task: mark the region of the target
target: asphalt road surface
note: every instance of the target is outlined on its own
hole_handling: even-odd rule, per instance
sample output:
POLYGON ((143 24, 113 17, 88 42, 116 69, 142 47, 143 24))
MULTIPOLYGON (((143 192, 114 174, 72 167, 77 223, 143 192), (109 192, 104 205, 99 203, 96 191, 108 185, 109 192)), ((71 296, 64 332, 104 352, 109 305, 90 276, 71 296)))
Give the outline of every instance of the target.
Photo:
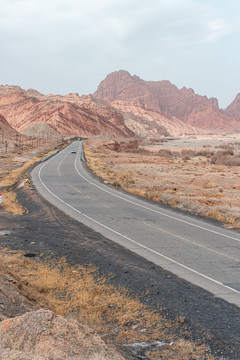
POLYGON ((31 174, 33 182, 40 194, 50 202, 69 215, 110 239, 167 270, 229 302, 240 306, 240 234, 223 228, 207 221, 172 210, 166 209, 159 204, 155 204, 117 190, 99 181, 88 172, 81 158, 82 142, 76 141, 53 157, 35 167, 31 174), (71 153, 71 149, 76 149, 76 153, 71 153))

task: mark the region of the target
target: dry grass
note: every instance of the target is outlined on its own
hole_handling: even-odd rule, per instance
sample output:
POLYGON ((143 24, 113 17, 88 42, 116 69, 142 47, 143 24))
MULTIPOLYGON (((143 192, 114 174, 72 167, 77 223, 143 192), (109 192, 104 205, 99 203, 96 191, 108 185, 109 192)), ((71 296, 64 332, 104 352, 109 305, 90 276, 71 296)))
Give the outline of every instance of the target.
POLYGON ((22 215, 25 211, 19 202, 18 202, 16 193, 12 190, 8 190, 10 191, 3 191, 2 195, 3 207, 5 211, 10 212, 15 215, 22 215))
POLYGON ((198 346, 194 348, 192 343, 180 340, 175 343, 174 342, 171 346, 159 351, 151 352, 147 354, 151 359, 152 360, 165 360, 169 359, 182 360, 200 360, 207 359, 206 354, 206 348, 203 346, 198 346))
POLYGON ((33 158, 20 167, 12 170, 0 181, 0 187, 3 188, 9 187, 15 185, 18 181, 31 166, 35 163, 41 159, 39 158, 33 158))
MULTIPOLYGON (((15 215, 22 215, 26 210, 22 208, 21 204, 18 202, 16 193, 14 190, 14 186, 18 183, 20 179, 25 179, 24 175, 30 167, 39 161, 44 157, 54 152, 53 150, 45 147, 45 148, 37 148, 38 155, 30 158, 29 160, 25 153, 19 166, 19 161, 15 161, 14 154, 8 154, 8 156, 4 156, 5 164, 1 164, 0 165, 0 169, 1 171, 4 165, 7 169, 2 171, 2 178, 0 181, 0 187, 2 194, 2 202, 1 206, 5 211, 10 212, 15 215)), ((62 148, 63 144, 58 147, 62 148)))
POLYGON ((97 176, 115 186, 120 187, 127 191, 176 208, 223 222, 227 226, 240 227, 240 210, 239 206, 240 188, 239 184, 240 170, 238 164, 240 159, 239 142, 233 146, 221 145, 220 150, 213 147, 193 149, 169 148, 158 149, 149 145, 145 148, 131 149, 124 151, 114 151, 91 140, 85 143, 85 152, 87 163, 97 176))
POLYGON ((12 277, 23 295, 40 306, 48 308, 61 315, 77 318, 81 322, 93 327, 108 341, 116 343, 133 343, 137 341, 163 341, 170 344, 174 340, 174 346, 167 346, 160 352, 155 350, 149 355, 149 359, 160 359, 163 353, 163 358, 180 359, 183 353, 186 359, 191 359, 192 354, 196 355, 193 359, 200 359, 204 353, 204 359, 214 359, 208 353, 207 347, 203 345, 198 345, 192 342, 180 339, 174 335, 174 331, 182 321, 170 323, 157 312, 149 309, 137 299, 129 295, 127 291, 122 288, 116 288, 109 284, 108 279, 99 275, 96 269, 91 266, 71 266, 63 259, 57 263, 39 262, 24 258, 21 253, 6 251, 0 251, 0 272, 12 277))
POLYGON ((25 212, 21 205, 17 200, 17 196, 12 187, 14 185, 22 178, 24 174, 35 162, 39 161, 39 158, 35 158, 33 159, 28 161, 23 165, 20 167, 7 172, 7 175, 0 182, 0 188, 4 188, 7 189, 2 192, 2 206, 5 211, 13 213, 15 215, 21 215, 25 212))

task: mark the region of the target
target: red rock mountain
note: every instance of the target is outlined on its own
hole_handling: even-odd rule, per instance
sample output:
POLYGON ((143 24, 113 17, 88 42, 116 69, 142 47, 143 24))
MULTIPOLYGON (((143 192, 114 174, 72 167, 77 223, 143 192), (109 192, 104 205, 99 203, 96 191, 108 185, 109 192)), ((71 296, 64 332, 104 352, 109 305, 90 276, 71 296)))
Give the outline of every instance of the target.
MULTIPOLYGON (((201 96, 194 93, 193 89, 189 89, 185 88, 179 89, 174 85, 168 81, 145 81, 136 76, 132 76, 126 71, 121 70, 109 74, 100 84, 97 90, 93 95, 94 97, 106 100, 117 100, 137 103, 170 115, 181 120, 190 125, 196 126, 201 129, 217 131, 224 130, 240 130, 240 112, 238 109, 238 117, 236 111, 231 108, 226 111, 219 109, 218 102, 216 98, 209 99, 205 96, 201 96)), ((239 97, 237 108, 240 109, 239 104, 239 97)))
POLYGON ((15 86, 0 86, 0 112, 7 120, 12 127, 23 133, 30 135, 40 136, 44 133, 50 136, 64 135, 69 136, 81 136, 85 137, 102 134, 113 137, 129 137, 135 135, 126 127, 123 117, 119 111, 108 104, 101 100, 95 100, 90 96, 79 96, 76 94, 70 94, 66 96, 54 95, 45 96, 34 90, 24 90, 15 86))
POLYGON ((16 137, 17 131, 13 129, 2 115, 0 115, 0 141, 1 143, 5 143, 6 140, 13 139, 16 137))
POLYGON ((174 117, 163 112, 159 110, 154 110, 146 106, 135 103, 131 103, 124 101, 113 100, 108 102, 115 108, 121 111, 124 118, 125 124, 130 130, 140 137, 158 137, 163 135, 165 136, 169 135, 176 136, 190 134, 199 134, 203 132, 202 130, 174 117))
POLYGON ((187 134, 198 134, 206 132, 240 131, 240 95, 238 95, 231 105, 224 111, 219 108, 217 99, 213 98, 209 99, 205 96, 199 96, 191 89, 179 89, 168 81, 145 81, 136 76, 132 76, 126 71, 118 71, 109 75, 100 84, 94 95, 81 96, 77 94, 59 95, 44 95, 33 89, 24 90, 17 86, 0 86, 0 112, 12 127, 23 134, 47 138, 55 136, 74 136, 87 137, 102 135, 113 138, 120 137, 159 137, 165 135, 177 136, 187 134))
POLYGON ((226 113, 230 114, 228 115, 234 117, 239 120, 240 120, 240 93, 239 93, 234 100, 226 109, 226 113))
POLYGON ((57 95, 45 95, 41 94, 35 90, 24 90, 16 86, 0 86, 0 111, 14 128, 23 133, 30 136, 49 137, 66 135, 67 136, 79 136, 88 137, 96 135, 102 135, 110 137, 130 137, 134 136, 147 137, 152 136, 156 137, 167 135, 198 134, 201 130, 161 111, 149 109, 145 106, 138 104, 115 102, 109 102, 99 99, 94 99, 91 95, 87 96, 80 96, 77 94, 69 94, 65 96, 57 95))

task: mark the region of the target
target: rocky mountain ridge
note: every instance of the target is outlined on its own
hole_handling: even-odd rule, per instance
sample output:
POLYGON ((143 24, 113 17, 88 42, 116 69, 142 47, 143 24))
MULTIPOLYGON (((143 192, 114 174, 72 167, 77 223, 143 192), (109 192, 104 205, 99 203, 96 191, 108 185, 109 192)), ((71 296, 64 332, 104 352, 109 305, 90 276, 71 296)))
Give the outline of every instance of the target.
POLYGON ((226 113, 235 118, 239 120, 240 120, 240 93, 238 93, 234 100, 226 109, 226 113))
POLYGON ((191 125, 202 129, 216 131, 240 130, 240 111, 239 96, 235 100, 235 104, 238 103, 238 105, 231 104, 226 111, 220 109, 216 98, 209 98, 195 94, 194 90, 185 88, 179 89, 169 81, 144 81, 135 75, 131 76, 129 72, 122 70, 109 74, 99 85, 97 90, 93 95, 94 97, 106 100, 117 100, 137 103, 168 114, 191 125))
POLYGON ((92 95, 79 96, 76 92, 65 95, 44 95, 33 89, 23 90, 18 86, 0 85, 0 112, 13 129, 30 136, 49 138, 53 137, 72 136, 88 137, 101 135, 113 138, 126 137, 160 137, 168 135, 173 136, 190 135, 209 133, 236 132, 240 130, 240 93, 225 111, 219 108, 217 99, 198 95, 191 89, 184 88, 179 89, 168 81, 145 81, 136 76, 132 76, 127 71, 121 70, 110 74, 100 83, 96 92, 92 95))
POLYGON ((143 137, 157 137, 167 135, 198 134, 201 130, 161 111, 151 109, 144 105, 131 103, 110 102, 100 99, 96 99, 91 95, 80 96, 74 93, 63 96, 61 95, 44 95, 34 90, 24 90, 17 86, 0 86, 0 111, 14 128, 20 132, 30 136, 46 137, 44 138, 59 136, 74 136, 87 137, 101 135, 112 137, 132 137, 136 136, 143 137))
POLYGON ((196 127, 186 123, 185 122, 159 110, 154 110, 140 104, 123 101, 114 100, 109 102, 113 107, 118 109, 122 114, 124 118, 125 125, 136 135, 140 137, 145 133, 147 137, 170 136, 177 136, 191 134, 200 134, 204 131, 196 127))
POLYGON ((123 117, 118 111, 103 101, 99 100, 95 100, 90 96, 78 96, 78 94, 69 94, 65 96, 57 95, 44 95, 32 90, 24 90, 18 87, 10 86, 0 86, 0 112, 7 120, 12 127, 25 134, 37 136, 45 131, 50 136, 64 135, 65 136, 81 136, 86 137, 95 135, 99 135, 103 133, 107 136, 120 137, 129 137, 135 135, 125 126, 123 117))

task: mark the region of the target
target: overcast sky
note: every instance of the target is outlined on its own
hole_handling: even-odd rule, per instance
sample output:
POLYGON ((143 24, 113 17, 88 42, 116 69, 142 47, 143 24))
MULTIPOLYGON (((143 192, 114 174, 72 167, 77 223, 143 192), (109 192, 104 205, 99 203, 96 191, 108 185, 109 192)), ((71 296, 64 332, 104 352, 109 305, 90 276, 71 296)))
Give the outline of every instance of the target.
POLYGON ((112 71, 123 69, 145 80, 169 80, 180 88, 184 86, 193 88, 196 93, 218 98, 220 107, 227 107, 240 91, 239 67, 240 61, 240 0, 83 0, 0 0, 0 84, 18 85, 25 89, 32 88, 46 94, 51 93, 64 94, 77 91, 80 95, 92 93, 96 90, 99 83, 112 71))

